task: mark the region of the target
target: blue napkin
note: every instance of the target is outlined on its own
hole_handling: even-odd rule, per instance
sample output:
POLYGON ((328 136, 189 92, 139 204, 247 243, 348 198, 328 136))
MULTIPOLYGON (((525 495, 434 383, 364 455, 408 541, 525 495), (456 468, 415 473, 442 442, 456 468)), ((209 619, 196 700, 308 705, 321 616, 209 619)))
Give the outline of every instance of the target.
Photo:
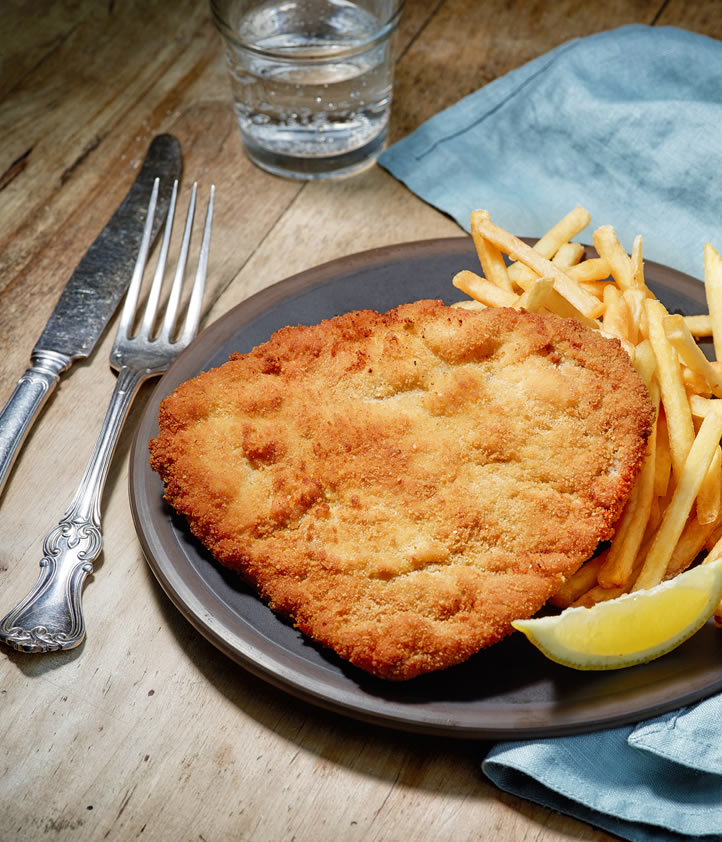
MULTIPOLYGON (((482 88, 436 116, 382 154, 379 162, 422 198, 450 215, 467 229, 471 210, 488 209, 494 221, 520 235, 539 236, 578 203, 591 211, 593 227, 611 223, 629 251, 635 235, 643 235, 645 257, 701 278, 705 240, 722 249, 722 42, 673 28, 627 27, 567 43, 482 88)), ((722 841, 722 700, 721 696, 640 724, 581 736, 497 744, 482 763, 485 772, 500 788, 574 816, 624 838, 641 842, 690 839, 722 841)))
POLYGON ((722 719, 722 696, 715 696, 696 705, 639 724, 580 736, 499 744, 492 748, 483 763, 483 771, 500 788, 580 819, 633 842, 678 842, 692 838, 702 842, 722 839, 722 753, 719 724, 722 719))

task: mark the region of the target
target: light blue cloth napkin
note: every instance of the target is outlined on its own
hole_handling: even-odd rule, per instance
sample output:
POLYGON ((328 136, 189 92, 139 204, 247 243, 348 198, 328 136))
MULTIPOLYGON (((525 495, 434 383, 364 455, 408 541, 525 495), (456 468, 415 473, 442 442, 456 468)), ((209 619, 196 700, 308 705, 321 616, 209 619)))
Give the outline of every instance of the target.
MULTIPOLYGON (((630 26, 568 43, 484 87, 438 115, 383 153, 379 162, 418 195, 456 219, 466 230, 471 210, 487 208, 496 222, 520 235, 539 236, 578 203, 591 211, 593 227, 612 223, 629 251, 636 234, 644 236, 644 257, 702 278, 704 241, 722 249, 722 42, 672 28, 630 26)), ((486 775, 503 789, 587 821, 625 839, 643 842, 681 840, 722 840, 722 697, 715 697, 689 708, 634 726, 566 738, 504 743, 495 746, 482 764, 486 775)), ((591 229, 578 238, 589 242, 591 229)))
POLYGON ((497 744, 483 762, 483 771, 500 788, 570 815, 634 842, 678 842, 692 838, 702 842, 722 839, 722 750, 721 746, 722 696, 716 696, 694 706, 637 725, 572 737, 497 744))

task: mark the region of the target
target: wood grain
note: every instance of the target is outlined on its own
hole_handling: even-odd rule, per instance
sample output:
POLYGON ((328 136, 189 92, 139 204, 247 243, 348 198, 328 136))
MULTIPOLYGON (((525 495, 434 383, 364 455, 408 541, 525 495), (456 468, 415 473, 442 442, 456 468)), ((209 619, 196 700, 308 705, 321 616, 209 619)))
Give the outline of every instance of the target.
MULTIPOLYGON (((142 391, 119 443, 103 500, 105 551, 84 591, 88 640, 73 652, 32 657, 6 650, 0 653, 0 836, 10 840, 261 840, 372 840, 555 842, 574 839, 602 842, 614 837, 541 807, 501 793, 483 777, 480 766, 488 744, 439 740, 378 729, 307 705, 245 673, 205 641, 173 608, 142 559, 127 500, 128 460, 134 428, 152 387, 142 391)), ((408 240, 459 234, 458 225, 418 199, 377 165, 352 180, 303 184, 272 177, 251 166, 242 152, 220 45, 206 3, 189 0, 35 0, 8 0, 0 40, 0 401, 4 401, 28 362, 29 353, 71 271, 126 192, 152 135, 171 130, 184 145, 187 179, 219 186, 206 321, 216 318, 257 290, 311 266, 352 252, 408 240)), ((397 140, 460 97, 568 39, 633 22, 682 26, 720 39, 722 27, 715 0, 609 0, 602 2, 521 0, 409 0, 399 34, 397 80, 391 134, 397 140)), ((0 593, 4 612, 22 596, 35 579, 43 536, 62 514, 82 473, 114 383, 107 364, 112 327, 89 360, 74 365, 37 422, 0 501, 0 593)))

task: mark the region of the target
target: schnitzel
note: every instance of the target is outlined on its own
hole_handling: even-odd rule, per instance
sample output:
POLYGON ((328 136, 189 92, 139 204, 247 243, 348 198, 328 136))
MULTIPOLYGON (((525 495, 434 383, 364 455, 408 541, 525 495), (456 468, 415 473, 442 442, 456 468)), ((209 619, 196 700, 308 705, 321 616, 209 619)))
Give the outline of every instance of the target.
POLYGON ((233 355, 227 363, 183 384, 160 405, 159 434, 150 444, 151 464, 165 482, 165 497, 219 562, 251 581, 273 610, 290 617, 301 631, 362 669, 386 679, 406 679, 458 663, 510 633, 512 620, 532 616, 612 531, 641 464, 654 413, 645 388, 619 344, 571 320, 507 309, 463 310, 421 300, 385 313, 358 310, 312 326, 286 327, 249 353, 233 355))
POLYGON ((532 616, 612 532, 641 465, 654 413, 644 385, 619 344, 572 320, 508 309, 464 310, 420 300, 384 313, 356 311, 314 325, 282 328, 265 343, 179 386, 161 405, 158 436, 150 442, 151 464, 164 480, 166 498, 221 564, 238 572, 274 610, 290 618, 300 630, 360 668, 385 679, 401 680, 457 664, 511 632, 511 620, 532 616))

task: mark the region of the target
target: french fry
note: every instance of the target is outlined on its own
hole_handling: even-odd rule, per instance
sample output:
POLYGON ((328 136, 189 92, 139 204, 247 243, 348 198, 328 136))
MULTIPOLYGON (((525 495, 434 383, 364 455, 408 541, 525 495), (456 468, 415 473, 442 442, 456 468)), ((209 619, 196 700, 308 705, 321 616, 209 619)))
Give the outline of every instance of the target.
POLYGON ((565 273, 575 281, 587 283, 598 281, 604 281, 610 277, 610 271, 608 263, 602 258, 590 258, 582 262, 568 267, 564 269, 565 273))
POLYGON ((694 395, 709 398, 712 396, 712 391, 706 378, 697 372, 682 364, 681 369, 682 380, 689 399, 694 395))
POLYGON ((643 290, 636 288, 630 288, 622 293, 630 315, 630 340, 636 344, 644 337, 648 337, 648 330, 646 318, 646 314, 644 302, 647 296, 643 290))
POLYGON ((515 286, 525 289, 536 279, 539 277, 539 274, 527 266, 519 262, 512 262, 507 269, 509 278, 515 286))
POLYGON ((659 498, 663 498, 667 495, 669 488, 672 467, 666 418, 663 412, 659 412, 657 417, 656 434, 655 477, 655 497, 659 498))
POLYGON ((474 299, 488 306, 497 307, 512 307, 518 298, 516 294, 500 288, 490 281, 468 270, 462 270, 453 277, 452 281, 453 285, 474 299))
POLYGON ((474 299, 467 299, 452 303, 450 306, 453 308, 461 309, 474 310, 482 310, 487 308, 488 306, 474 299))
POLYGON ((547 276, 553 278, 556 290, 588 318, 594 319, 602 313, 603 307, 599 301, 581 288, 579 284, 563 272, 549 260, 543 257, 531 247, 518 238, 489 221, 482 221, 479 225, 482 234, 501 250, 512 258, 518 260, 542 277, 547 276))
POLYGON ((712 320, 708 313, 707 314, 691 315, 683 317, 688 328, 692 335, 696 338, 704 338, 712 336, 712 320))
POLYGON ((620 243, 614 228, 610 225, 604 225, 594 231, 593 236, 593 243, 600 257, 604 258, 609 265, 611 274, 622 290, 628 289, 634 285, 633 273, 631 259, 620 243))
POLYGON ((704 281, 705 291, 712 328, 712 334, 716 360, 722 360, 722 259, 719 254, 711 244, 706 243, 704 247, 704 281))
MULTIPOLYGON (((718 446, 702 485, 697 500, 697 520, 703 524, 716 523, 722 510, 722 450, 718 446)), ((703 418, 710 412, 722 412, 722 401, 711 398, 703 398, 697 395, 690 395, 690 408, 694 416, 703 418), (699 414, 699 401, 705 409, 699 414)))
POLYGON ((591 219, 590 213, 583 207, 577 206, 560 220, 539 239, 533 248, 544 257, 551 259, 561 247, 588 226, 591 219))
MULTIPOLYGON (((591 218, 589 212, 581 207, 576 207, 561 219, 534 244, 534 251, 542 257, 550 260, 564 244, 568 242, 589 224, 591 218)), ((510 277, 516 281, 520 272, 522 277, 527 273, 522 272, 524 265, 541 275, 548 274, 536 270, 523 260, 521 266, 517 263, 513 263, 509 268, 510 277)), ((504 251, 504 247, 498 246, 504 251)))
POLYGON ((598 573, 606 558, 608 550, 606 550, 586 562, 573 574, 569 577, 549 600, 552 605, 563 608, 568 607, 583 594, 596 585, 598 573))
POLYGON ((533 283, 518 299, 514 305, 515 309, 525 309, 531 312, 537 312, 546 306, 549 296, 553 291, 553 279, 549 278, 538 278, 533 283))
POLYGON ((513 293, 513 287, 508 275, 506 264, 500 251, 494 246, 479 232, 478 223, 480 219, 489 219, 489 212, 482 210, 472 212, 470 219, 471 234, 485 278, 500 288, 513 293))
MULTIPOLYGON (((651 513, 655 482, 656 430, 655 424, 648 439, 646 452, 641 471, 628 500, 607 557, 598 574, 598 584, 605 588, 620 587, 626 588, 631 584, 634 567, 651 513)), ((650 383, 652 401, 658 411, 659 405, 659 388, 655 381, 650 383)), ((653 369, 649 374, 650 381, 653 374, 653 369)))
MULTIPOLYGON (((637 371, 647 387, 651 392, 654 375, 656 371, 657 362, 651 342, 648 340, 644 340, 635 347, 635 357, 633 363, 637 371)), ((658 411, 658 400, 655 404, 658 411)))
POLYGON ((713 549, 715 545, 722 537, 722 520, 715 524, 712 531, 705 541, 704 546, 708 553, 713 549))
POLYGON ((605 309, 602 321, 602 325, 605 332, 622 339, 631 341, 631 331, 630 327, 631 317, 625 300, 617 288, 611 284, 605 288, 603 301, 605 309))
POLYGON ((673 578, 686 570, 704 549, 707 541, 715 532, 719 525, 719 521, 704 524, 700 523, 696 516, 692 516, 688 520, 678 541, 673 551, 664 576, 665 580, 673 578))
POLYGON ((642 237, 638 236, 634 239, 632 252, 630 257, 632 273, 632 288, 638 289, 642 291, 647 290, 644 273, 644 268, 642 256, 642 237))
POLYGON ((584 290, 597 298, 601 301, 603 300, 604 289, 608 286, 608 281, 579 281, 580 285, 584 290))
POLYGON ((596 585, 571 603, 571 607, 592 607, 600 602, 618 598, 628 591, 626 587, 606 588, 602 586, 596 585))
POLYGON ((696 500, 696 516, 700 523, 705 524, 715 523, 719 515, 722 501, 722 450, 718 446, 703 480, 696 500))
POLYGON ((712 563, 722 558, 722 536, 717 539, 717 540, 708 553, 707 557, 705 558, 703 563, 712 563))
POLYGON ((674 548, 678 541, 696 498, 705 475, 722 438, 722 414, 710 413, 703 421, 680 474, 677 486, 646 556, 640 573, 633 587, 634 590, 650 588, 660 583, 663 579, 674 548))
POLYGON ((647 299, 645 302, 650 340, 657 360, 657 375, 660 385, 662 402, 666 417, 673 472, 678 477, 681 473, 694 438, 694 428, 686 392, 682 380, 677 352, 666 337, 663 320, 667 310, 657 299, 647 299))
MULTIPOLYGON (((592 258, 581 263, 566 267, 561 267, 567 276, 578 283, 581 289, 599 299, 603 298, 604 290, 612 284, 609 279, 609 270, 606 262, 598 258, 592 258)), ((514 281, 516 285, 527 291, 539 276, 529 269, 525 274, 515 273, 514 281)))
POLYGON ((581 312, 566 298, 559 293, 555 285, 547 294, 546 305, 551 312, 564 318, 573 318, 593 330, 599 330, 600 326, 598 322, 587 317, 581 312))
POLYGON ((645 537, 640 552, 645 551, 651 543, 651 541, 661 521, 669 496, 671 496, 671 484, 668 490, 668 494, 663 497, 654 496, 649 521, 646 528, 645 537))
MULTIPOLYGON (((721 536, 710 550, 708 556, 704 559, 703 564, 711 563, 718 560, 722 555, 722 538, 721 536)), ((713 619, 715 624, 718 628, 722 628, 722 599, 713 613, 713 619)))
POLYGON ((604 563, 600 568, 597 577, 598 584, 603 588, 627 587, 631 577, 634 564, 643 540, 652 500, 654 462, 647 457, 642 472, 629 497, 604 563))
POLYGON ((585 254, 585 250, 582 244, 574 242, 567 242, 562 244, 552 258, 553 263, 563 269, 579 264, 585 254))
POLYGON ((703 377, 712 393, 718 397, 722 397, 722 376, 712 367, 686 325, 684 318, 680 315, 666 315, 663 319, 665 333, 677 352, 681 361, 693 371, 703 377))
POLYGON ((695 418, 703 419, 709 412, 716 411, 722 411, 722 400, 714 398, 706 398, 696 394, 689 395, 690 410, 695 418))
MULTIPOLYGON (((704 564, 711 563, 718 560, 722 557, 722 536, 720 536, 710 550, 707 556, 702 563, 704 564)), ((722 628, 722 599, 713 613, 713 619, 714 623, 718 628, 722 628)))

